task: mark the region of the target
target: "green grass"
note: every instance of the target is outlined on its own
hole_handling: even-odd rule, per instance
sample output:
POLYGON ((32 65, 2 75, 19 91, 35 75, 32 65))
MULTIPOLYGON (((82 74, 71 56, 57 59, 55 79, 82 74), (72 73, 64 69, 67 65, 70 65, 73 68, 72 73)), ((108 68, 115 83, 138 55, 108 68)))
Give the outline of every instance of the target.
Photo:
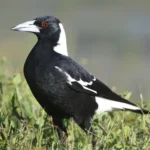
MULTIPOLYGON (((18 74, 15 76, 11 76, 5 65, 2 63, 6 60, 2 60, 0 63, 0 150, 92 150, 91 141, 91 134, 87 135, 74 123, 72 119, 70 121, 64 120, 69 132, 69 137, 66 143, 62 144, 59 142, 57 134, 55 128, 51 127, 52 122, 50 118, 39 105, 31 93, 22 75, 18 74)), ((100 115, 96 115, 93 121, 92 125, 96 132, 98 144, 97 150, 150 150, 150 115, 139 115, 129 112, 114 112, 112 113, 104 113, 100 115)), ((150 107, 143 104, 143 100, 141 106, 148 108, 150 107)), ((127 93, 126 97, 130 98, 130 93, 127 93)))

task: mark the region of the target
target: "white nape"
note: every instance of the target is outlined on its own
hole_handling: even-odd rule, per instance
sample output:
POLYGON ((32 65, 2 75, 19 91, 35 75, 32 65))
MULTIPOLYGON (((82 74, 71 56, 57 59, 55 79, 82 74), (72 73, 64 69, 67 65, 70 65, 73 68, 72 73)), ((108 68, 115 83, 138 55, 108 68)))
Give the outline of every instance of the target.
POLYGON ((67 72, 65 72, 60 68, 57 66, 55 66, 55 68, 66 75, 67 79, 69 84, 72 85, 72 82, 76 82, 80 84, 84 89, 95 93, 97 94, 97 91, 94 90, 87 87, 85 86, 90 85, 92 85, 93 82, 95 79, 95 78, 92 79, 94 80, 89 82, 86 82, 82 80, 81 81, 81 77, 80 80, 76 80, 70 76, 67 72))
POLYGON ((67 45, 66 36, 64 28, 62 24, 60 23, 59 22, 60 32, 59 39, 56 46, 54 47, 54 51, 58 53, 63 55, 68 56, 67 45))
POLYGON ((96 113, 102 113, 108 111, 112 111, 114 109, 119 109, 124 110, 122 109, 137 110, 141 110, 141 108, 139 108, 139 107, 124 103, 111 100, 110 100, 103 98, 99 97, 95 97, 96 101, 98 105, 98 110, 97 108, 96 113))

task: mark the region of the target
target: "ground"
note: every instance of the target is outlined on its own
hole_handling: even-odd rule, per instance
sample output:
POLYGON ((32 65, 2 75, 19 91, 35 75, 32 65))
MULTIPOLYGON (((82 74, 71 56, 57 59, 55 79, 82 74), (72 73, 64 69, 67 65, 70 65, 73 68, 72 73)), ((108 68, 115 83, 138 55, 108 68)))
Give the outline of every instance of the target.
MULTIPOLYGON (((91 134, 87 135, 76 125, 72 119, 70 121, 64 120, 64 122, 68 128, 69 136, 65 144, 61 144, 59 140, 55 129, 52 125, 52 121, 51 119, 40 106, 34 98, 28 87, 28 86, 21 72, 16 74, 18 75, 13 76, 3 64, 4 60, 0 64, 0 149, 3 150, 92 150, 91 139, 91 134)), ((92 125, 96 131, 97 139, 98 143, 97 150, 150 150, 150 115, 141 115, 130 112, 124 112, 119 112, 104 113, 99 115, 95 115, 92 125)), ((150 109, 150 105, 146 105, 141 95, 141 101, 138 105, 148 109, 150 109)), ((127 98, 130 98, 130 93, 127 92, 124 96, 127 98)))

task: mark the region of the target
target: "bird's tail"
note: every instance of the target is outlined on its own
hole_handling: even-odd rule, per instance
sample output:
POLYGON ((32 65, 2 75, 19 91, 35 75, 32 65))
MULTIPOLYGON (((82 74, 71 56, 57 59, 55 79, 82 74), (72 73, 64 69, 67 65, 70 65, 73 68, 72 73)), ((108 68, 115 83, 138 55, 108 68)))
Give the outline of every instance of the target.
POLYGON ((98 97, 96 97, 96 101, 98 105, 98 109, 96 111, 97 113, 101 113, 106 111, 119 110, 125 110, 130 111, 141 114, 150 114, 150 111, 143 109, 132 103, 125 99, 121 97, 116 94, 115 100, 111 100, 106 98, 98 97))
MULTIPOLYGON (((140 109, 138 110, 133 110, 129 109, 130 112, 131 111, 139 114, 150 114, 150 111, 137 107, 140 109)), ((125 109, 127 110, 128 110, 128 109, 125 109)))

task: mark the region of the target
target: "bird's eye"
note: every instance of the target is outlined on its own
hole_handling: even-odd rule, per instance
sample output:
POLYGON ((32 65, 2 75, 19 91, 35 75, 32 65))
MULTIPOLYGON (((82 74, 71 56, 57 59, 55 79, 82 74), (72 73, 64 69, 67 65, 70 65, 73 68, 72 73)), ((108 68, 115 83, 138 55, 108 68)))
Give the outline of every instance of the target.
POLYGON ((42 27, 46 28, 47 27, 49 26, 49 23, 47 22, 42 22, 42 27))

